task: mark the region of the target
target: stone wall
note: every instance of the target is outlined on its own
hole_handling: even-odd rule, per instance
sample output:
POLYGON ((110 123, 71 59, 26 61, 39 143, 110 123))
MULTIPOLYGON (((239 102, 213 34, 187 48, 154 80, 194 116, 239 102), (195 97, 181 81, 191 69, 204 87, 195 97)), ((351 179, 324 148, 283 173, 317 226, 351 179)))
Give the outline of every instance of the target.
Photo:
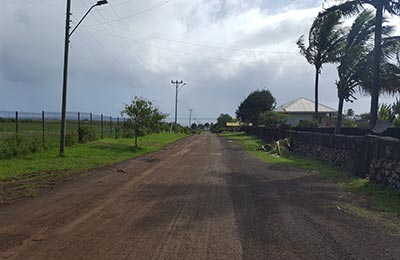
POLYGON ((398 139, 387 137, 375 137, 369 136, 368 139, 369 155, 370 159, 369 168, 369 176, 370 180, 374 182, 391 188, 400 191, 400 140, 398 139))
POLYGON ((287 137, 289 138, 294 153, 333 164, 341 168, 352 172, 353 175, 361 177, 369 177, 371 181, 400 191, 400 140, 392 137, 382 137, 369 135, 359 136, 339 135, 283 129, 253 128, 246 128, 245 131, 258 137, 268 143, 280 139, 287 137))
POLYGON ((292 131, 288 130, 287 133, 294 153, 333 164, 343 169, 351 171, 355 176, 365 176, 368 169, 365 157, 359 155, 364 155, 365 147, 365 138, 358 136, 332 135, 308 132, 292 131))

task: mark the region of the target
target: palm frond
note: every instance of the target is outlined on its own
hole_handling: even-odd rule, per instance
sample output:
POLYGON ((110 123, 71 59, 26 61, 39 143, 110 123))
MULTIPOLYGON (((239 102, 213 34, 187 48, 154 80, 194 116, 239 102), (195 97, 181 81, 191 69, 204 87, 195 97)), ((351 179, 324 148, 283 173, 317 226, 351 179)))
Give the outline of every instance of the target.
POLYGON ((337 12, 344 16, 351 16, 361 12, 363 9, 363 5, 362 7, 363 1, 361 0, 354 0, 352 1, 347 1, 338 5, 335 5, 326 9, 319 13, 318 17, 322 17, 328 14, 333 12, 337 12))

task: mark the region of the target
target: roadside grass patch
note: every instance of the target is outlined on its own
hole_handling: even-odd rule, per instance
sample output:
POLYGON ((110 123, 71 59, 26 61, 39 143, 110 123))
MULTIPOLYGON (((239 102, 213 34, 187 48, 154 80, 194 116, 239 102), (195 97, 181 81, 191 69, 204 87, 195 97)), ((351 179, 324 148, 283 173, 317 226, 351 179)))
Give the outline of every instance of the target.
POLYGON ((341 186, 345 190, 360 195, 368 200, 374 208, 382 212, 395 214, 395 215, 400 216, 400 193, 382 187, 369 181, 368 179, 363 179, 352 176, 350 173, 329 164, 308 158, 296 156, 291 156, 287 158, 273 156, 257 150, 255 150, 265 143, 257 137, 248 135, 243 132, 238 132, 234 133, 224 133, 219 135, 239 144, 244 150, 270 164, 278 166, 287 167, 299 168, 310 171, 317 171, 322 176, 341 186))
POLYGON ((134 148, 134 139, 122 138, 116 139, 112 138, 104 139, 89 143, 83 144, 79 144, 66 148, 66 156, 60 157, 58 154, 58 149, 54 148, 28 155, 19 158, 5 159, 0 159, 0 203, 11 202, 19 198, 26 196, 32 196, 36 194, 40 188, 53 186, 55 183, 79 177, 81 171, 109 165, 160 150, 167 145, 188 136, 182 133, 176 134, 161 133, 138 137, 139 148, 134 148))

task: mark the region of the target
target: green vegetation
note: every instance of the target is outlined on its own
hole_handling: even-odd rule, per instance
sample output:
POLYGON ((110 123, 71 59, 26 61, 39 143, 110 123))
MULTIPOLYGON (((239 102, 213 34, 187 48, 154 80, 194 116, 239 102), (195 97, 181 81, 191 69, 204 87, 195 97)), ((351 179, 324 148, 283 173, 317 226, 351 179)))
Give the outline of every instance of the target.
POLYGON ((265 90, 257 90, 250 93, 247 98, 242 101, 236 111, 236 115, 240 122, 247 123, 251 123, 254 125, 258 125, 259 116, 263 112, 268 111, 272 111, 275 107, 276 103, 275 99, 269 90, 263 89, 265 90))
POLYGON ((228 123, 234 122, 234 119, 228 114, 226 114, 222 113, 217 119, 217 123, 212 126, 211 131, 215 132, 216 133, 220 133, 224 131, 228 131, 228 127, 225 125, 228 123))
MULTIPOLYGON (((157 107, 154 107, 153 102, 150 101, 144 98, 135 96, 131 103, 132 104, 125 104, 122 114, 126 114, 130 118, 129 122, 129 126, 133 129, 134 133, 135 143, 135 147, 138 147, 138 137, 144 135, 149 132, 154 132, 160 130, 162 126, 162 122, 168 115, 161 113, 157 107)), ((175 128, 175 133, 177 130, 175 128)))
POLYGON ((308 37, 308 47, 305 43, 305 36, 303 35, 298 39, 297 44, 300 50, 300 53, 306 58, 307 62, 313 65, 315 69, 315 109, 314 120, 318 121, 318 106, 319 78, 324 64, 329 63, 334 63, 338 52, 337 46, 338 44, 338 39, 340 39, 341 31, 339 27, 341 24, 341 15, 335 12, 333 12, 321 17, 317 17, 314 21, 309 31, 308 37))
POLYGON ((276 127, 278 126, 287 124, 288 116, 287 114, 281 112, 271 111, 266 111, 259 114, 259 121, 258 123, 267 127, 276 127))
POLYGON ((66 155, 63 157, 58 156, 58 150, 55 148, 18 158, 0 160, 0 203, 3 202, 11 201, 22 196, 30 196, 35 194, 39 188, 49 186, 61 179, 67 178, 71 178, 77 173, 83 170, 104 166, 156 151, 171 143, 188 135, 180 133, 178 134, 160 133, 139 137, 140 146, 136 149, 133 139, 122 138, 118 139, 108 138, 85 144, 78 144, 68 148, 66 155))
POLYGON ((242 132, 237 133, 230 133, 220 134, 222 136, 235 141, 245 150, 252 154, 254 156, 261 159, 266 162, 277 166, 299 168, 310 171, 317 171, 322 176, 338 184, 346 190, 362 196, 368 199, 374 208, 378 209, 383 212, 392 213, 400 216, 400 194, 390 190, 381 187, 364 179, 357 178, 352 176, 348 173, 334 166, 315 160, 303 157, 291 156, 287 158, 273 156, 256 150, 259 147, 264 144, 261 140, 254 136, 250 136, 242 132))
POLYGON ((301 120, 297 126, 298 127, 310 128, 314 128, 319 127, 319 123, 315 121, 303 120, 302 121, 301 120))
MULTIPOLYGON (((59 147, 60 121, 56 120, 46 120, 44 124, 44 134, 43 131, 42 120, 18 120, 18 135, 16 131, 16 124, 15 119, 0 119, 0 159, 5 159, 23 156, 27 154, 54 148, 59 147), (18 137, 18 146, 17 143, 17 135, 18 137)), ((81 143, 92 141, 100 137, 117 137, 117 131, 125 124, 122 122, 110 122, 109 119, 103 121, 103 132, 100 121, 93 121, 91 126, 89 120, 81 120, 80 125, 82 131, 78 131, 78 121, 68 121, 67 126, 66 143, 70 146, 80 142, 81 143)))

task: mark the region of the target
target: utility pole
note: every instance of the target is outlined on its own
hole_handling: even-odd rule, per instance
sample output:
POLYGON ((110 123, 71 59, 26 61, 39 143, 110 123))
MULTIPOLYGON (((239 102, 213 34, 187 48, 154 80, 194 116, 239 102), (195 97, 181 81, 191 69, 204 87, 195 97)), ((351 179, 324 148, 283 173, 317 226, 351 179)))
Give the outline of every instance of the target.
POLYGON ((178 91, 181 89, 179 88, 180 86, 182 87, 187 84, 182 81, 184 80, 179 81, 177 80, 175 81, 171 80, 171 83, 174 84, 175 84, 176 91, 175 96, 175 113, 174 130, 176 133, 177 129, 177 116, 178 100, 178 91))
POLYGON ((71 13, 71 0, 67 0, 66 13, 66 23, 65 34, 64 57, 64 64, 63 79, 62 102, 61 120, 60 141, 60 155, 62 156, 64 155, 65 145, 65 139, 66 117, 66 108, 67 90, 68 68, 69 45, 70 28, 70 24, 71 20, 70 21, 71 13))
POLYGON ((66 13, 66 23, 65 34, 64 57, 64 63, 63 78, 62 99, 61 118, 60 141, 60 155, 63 157, 65 149, 65 141, 66 119, 66 115, 67 93, 68 67, 69 49, 70 38, 71 36, 86 17, 93 8, 103 5, 108 4, 107 0, 99 0, 95 5, 94 3, 81 19, 72 31, 70 32, 71 26, 70 28, 71 18, 71 0, 67 0, 66 13))
POLYGON ((193 109, 191 108, 188 110, 190 111, 189 122, 189 128, 191 128, 191 118, 193 109))

